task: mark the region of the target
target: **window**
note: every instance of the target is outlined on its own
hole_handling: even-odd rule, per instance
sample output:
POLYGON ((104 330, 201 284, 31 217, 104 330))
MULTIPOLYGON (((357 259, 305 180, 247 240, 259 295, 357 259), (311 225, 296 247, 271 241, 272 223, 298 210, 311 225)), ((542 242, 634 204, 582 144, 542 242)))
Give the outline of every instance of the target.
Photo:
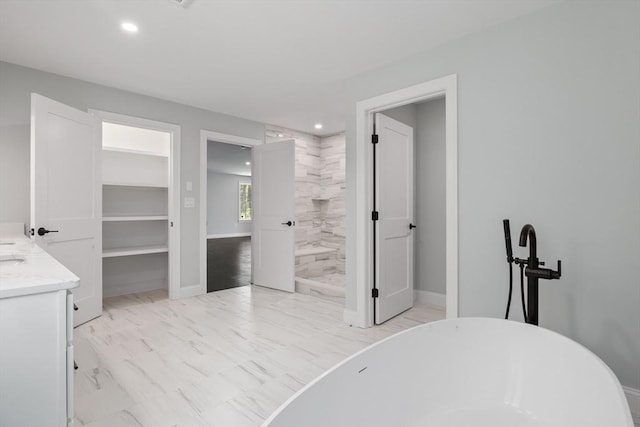
POLYGON ((251 183, 240 183, 239 188, 239 220, 243 221, 252 220, 252 208, 251 197, 252 199, 251 183))

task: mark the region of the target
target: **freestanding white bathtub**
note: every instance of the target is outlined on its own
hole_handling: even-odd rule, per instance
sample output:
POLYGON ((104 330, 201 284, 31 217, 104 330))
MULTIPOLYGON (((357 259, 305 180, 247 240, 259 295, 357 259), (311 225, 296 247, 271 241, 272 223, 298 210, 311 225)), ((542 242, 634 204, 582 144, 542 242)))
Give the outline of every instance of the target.
POLYGON ((576 342, 549 330, 517 322, 484 318, 463 318, 425 324, 397 334, 371 346, 341 363, 308 385, 286 402, 264 423, 262 427, 367 427, 371 426, 390 427, 419 426, 432 427, 633 427, 630 411, 621 386, 615 375, 598 357, 576 342))

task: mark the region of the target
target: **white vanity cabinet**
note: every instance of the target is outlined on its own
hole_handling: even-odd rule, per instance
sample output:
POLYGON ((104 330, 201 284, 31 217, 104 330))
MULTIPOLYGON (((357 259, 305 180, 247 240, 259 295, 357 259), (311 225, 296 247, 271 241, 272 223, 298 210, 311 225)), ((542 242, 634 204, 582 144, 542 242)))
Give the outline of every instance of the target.
POLYGON ((73 342, 73 297, 70 290, 78 286, 78 278, 44 251, 24 236, 6 234, 0 234, 0 426, 40 427, 73 425, 73 393, 74 371, 73 342))

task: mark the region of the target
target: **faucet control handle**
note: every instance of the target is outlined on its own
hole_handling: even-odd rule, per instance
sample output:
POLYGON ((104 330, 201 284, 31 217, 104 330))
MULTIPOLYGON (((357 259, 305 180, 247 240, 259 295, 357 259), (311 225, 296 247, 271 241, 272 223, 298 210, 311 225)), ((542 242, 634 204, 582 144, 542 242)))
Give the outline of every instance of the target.
POLYGON ((552 272, 552 278, 557 279, 559 279, 561 276, 561 260, 558 260, 557 263, 557 270, 554 272, 552 272))

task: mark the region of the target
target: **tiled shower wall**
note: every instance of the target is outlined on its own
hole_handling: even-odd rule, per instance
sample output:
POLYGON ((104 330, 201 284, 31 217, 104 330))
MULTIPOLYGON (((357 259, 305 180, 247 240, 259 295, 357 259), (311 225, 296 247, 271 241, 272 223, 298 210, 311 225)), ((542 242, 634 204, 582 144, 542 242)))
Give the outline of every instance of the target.
POLYGON ((296 250, 320 246, 335 248, 337 252, 335 266, 326 269, 330 272, 344 273, 345 263, 345 146, 345 136, 342 134, 321 138, 312 135, 275 126, 266 126, 266 143, 290 139, 295 139, 295 184, 296 250))
POLYGON ((317 203, 325 206, 320 211, 321 245, 323 246, 337 249, 337 260, 336 267, 338 272, 345 273, 345 267, 346 199, 345 201, 346 192, 345 188, 346 182, 345 166, 346 162, 345 141, 345 133, 322 138, 320 142, 320 189, 321 197, 326 197, 330 200, 317 203))

